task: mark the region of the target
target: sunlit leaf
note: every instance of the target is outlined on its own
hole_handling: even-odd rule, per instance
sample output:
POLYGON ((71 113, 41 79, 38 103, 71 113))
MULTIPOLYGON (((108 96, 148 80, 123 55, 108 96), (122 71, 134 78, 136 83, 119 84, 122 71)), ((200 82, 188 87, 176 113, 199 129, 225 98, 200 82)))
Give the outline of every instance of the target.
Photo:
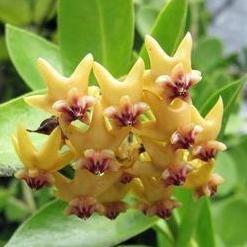
POLYGON ((146 34, 151 32, 152 28, 153 25, 157 16, 158 12, 157 10, 149 6, 147 6, 143 5, 145 6, 140 6, 137 12, 136 19, 136 25, 139 32, 142 36, 143 37, 145 37, 146 34))
POLYGON ((221 134, 219 135, 222 135, 228 120, 233 108, 237 98, 239 95, 240 91, 241 91, 245 81, 246 81, 246 77, 243 77, 242 79, 232 82, 221 88, 209 97, 207 101, 203 104, 199 110, 204 115, 211 109, 221 95, 224 105, 224 115, 222 123, 221 134))
POLYGON ((144 216, 142 213, 134 210, 130 210, 126 213, 120 215, 117 219, 113 221, 101 216, 96 216, 92 217, 88 220, 84 221, 73 216, 66 216, 64 213, 65 203, 58 201, 56 201, 51 203, 39 211, 22 225, 13 236, 5 247, 20 247, 47 246, 48 242, 50 247, 65 247, 69 246, 78 247, 107 247, 114 246, 144 231, 151 226, 156 220, 156 219, 144 216))
MULTIPOLYGON (((11 135, 15 133, 17 123, 27 124, 27 128, 33 129, 37 128, 42 120, 43 120, 48 116, 40 111, 30 107, 24 102, 23 97, 21 97, 4 104, 0 105, 0 137, 1 135, 0 142, 0 175, 12 175, 14 171, 20 168, 20 163, 16 155, 12 146, 11 139, 11 135)), ((39 135, 36 134, 35 136, 33 135, 34 140, 40 140, 39 135)))
POLYGON ((0 19, 5 22, 17 25, 23 25, 29 23, 31 20, 32 15, 31 14, 31 7, 29 1, 25 0, 14 0, 8 1, 4 0, 0 0, 0 19))
MULTIPOLYGON (((184 34, 185 28, 186 20, 188 5, 188 0, 169 0, 161 11, 156 20, 152 29, 151 34, 159 43, 164 50, 170 55, 174 53, 176 48, 184 34)), ((140 54, 147 64, 148 58, 147 53, 144 46, 143 46, 140 54)))
POLYGON ((36 66, 36 62, 37 58, 41 57, 45 59, 50 63, 60 72, 61 72, 60 54, 57 46, 50 42, 32 33, 7 24, 6 32, 6 36, 7 46, 10 57, 16 68, 18 72, 25 82, 30 88, 34 90, 44 88, 44 84, 42 79, 38 72, 36 66))
POLYGON ((113 75, 117 76, 122 75, 128 70, 132 52, 134 29, 133 4, 131 0, 94 0, 86 1, 76 0, 70 1, 64 0, 60 0, 59 5, 58 17, 59 31, 59 41, 61 48, 62 59, 64 67, 66 73, 71 73, 79 61, 88 53, 92 53, 97 61, 101 63, 109 69, 113 75))
POLYGON ((193 63, 195 68, 201 70, 205 73, 211 70, 216 68, 219 65, 223 58, 223 49, 222 44, 219 39, 209 37, 205 37, 198 42, 193 51, 192 58, 193 63))
POLYGON ((192 236, 195 230, 199 215, 201 206, 200 205, 199 201, 196 201, 193 197, 192 190, 178 189, 176 191, 176 197, 182 204, 182 206, 183 207, 179 208, 179 213, 181 220, 178 231, 178 234, 175 240, 176 242, 175 246, 188 246, 192 239, 192 236))
POLYGON ((246 233, 247 225, 247 221, 245 220, 247 217, 247 202, 246 198, 238 197, 240 198, 233 198, 223 201, 214 207, 214 223, 216 231, 219 235, 226 246, 245 246, 247 242, 247 237, 246 233))
POLYGON ((235 162, 234 161, 232 157, 227 153, 229 152, 222 152, 224 153, 220 153, 217 157, 217 163, 215 171, 219 174, 224 178, 224 182, 221 186, 220 184, 217 195, 222 196, 226 195, 232 192, 236 188, 238 180, 235 162))
POLYGON ((208 198, 202 198, 200 202, 200 210, 198 218, 198 220, 196 228, 196 238, 197 242, 200 247, 214 247, 216 246, 214 232, 213 226, 211 213, 210 202, 208 198))

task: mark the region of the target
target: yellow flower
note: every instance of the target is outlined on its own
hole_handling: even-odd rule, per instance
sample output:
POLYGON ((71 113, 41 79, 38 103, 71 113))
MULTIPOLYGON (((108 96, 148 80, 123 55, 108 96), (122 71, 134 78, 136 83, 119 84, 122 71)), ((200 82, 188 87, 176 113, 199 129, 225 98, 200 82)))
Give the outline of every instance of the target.
POLYGON ((55 180, 54 183, 57 189, 57 196, 63 200, 68 202, 69 206, 67 209, 67 213, 76 215, 81 218, 85 219, 89 217, 94 213, 98 213, 106 215, 107 218, 113 219, 121 212, 125 211, 126 207, 125 203, 122 200, 128 191, 130 190, 131 184, 125 185, 119 182, 121 174, 120 172, 108 172, 101 176, 96 176, 86 170, 76 170, 74 179, 70 180, 57 172, 54 176, 55 180), (83 180, 83 187, 82 183, 83 180))
POLYGON ((103 113, 102 105, 100 102, 96 102, 92 115, 92 118, 89 126, 85 127, 85 126, 69 124, 64 119, 60 119, 60 125, 65 135, 71 142, 79 154, 81 156, 86 149, 102 150, 103 149, 110 149, 114 151, 119 147, 121 143, 126 137, 128 133, 128 130, 122 129, 115 133, 110 133, 105 125, 105 121, 103 113))
POLYGON ((87 55, 81 62, 69 78, 62 76, 43 59, 38 59, 38 68, 47 86, 47 94, 29 97, 25 100, 31 105, 47 111, 55 116, 42 122, 42 130, 36 132, 50 134, 47 141, 39 151, 33 145, 25 129, 19 126, 13 140, 16 151, 24 165, 24 169, 17 173, 17 177, 25 180, 33 188, 40 188, 44 186, 53 184, 56 188, 56 196, 68 203, 67 214, 76 216, 85 219, 96 213, 104 215, 110 219, 116 218, 118 214, 133 206, 125 201, 126 194, 130 193, 136 197, 137 201, 136 207, 148 216, 156 215, 164 219, 168 218, 179 203, 172 199, 174 186, 181 186, 193 189, 197 196, 205 195, 210 196, 214 195, 218 186, 222 181, 221 177, 213 173, 217 153, 226 149, 224 144, 216 140, 221 128, 223 113, 223 103, 221 97, 204 118, 193 105, 189 92, 190 88, 201 80, 201 72, 191 69, 191 58, 192 40, 189 32, 181 42, 177 50, 173 56, 168 56, 151 36, 146 36, 145 43, 150 60, 150 69, 145 70, 143 59, 138 59, 128 74, 120 79, 115 78, 101 65, 93 60, 92 54, 87 55), (74 177, 70 179, 61 174, 59 170, 73 160, 71 165, 74 170, 74 177), (92 69, 99 86, 88 87, 89 76, 92 69), (60 152, 64 147, 69 147, 69 151, 60 152))
POLYGON ((165 187, 162 181, 156 178, 151 178, 146 176, 142 176, 141 181, 143 185, 143 189, 141 190, 142 189, 135 190, 136 195, 139 201, 137 207, 140 210, 145 214, 149 216, 157 215, 158 216, 164 219, 166 219, 170 217, 173 209, 179 206, 179 205, 176 201, 171 199, 172 192, 170 188, 169 187, 165 187))
POLYGON ((181 126, 187 125, 191 123, 191 105, 186 102, 179 99, 175 99, 171 104, 167 104, 160 99, 155 95, 148 91, 145 91, 143 95, 143 100, 149 105, 152 112, 155 118, 155 121, 150 121, 145 124, 143 124, 140 130, 135 130, 135 133, 140 134, 138 135, 149 137, 161 141, 165 141, 167 142, 170 138, 171 134, 175 131, 181 126))
POLYGON ((131 129, 131 127, 137 128, 140 124, 140 116, 149 110, 148 105, 144 102, 141 101, 142 96, 143 84, 144 64, 143 60, 139 58, 129 73, 124 79, 123 81, 114 78, 104 67, 97 63, 94 63, 94 73, 99 84, 101 89, 102 95, 102 104, 104 108, 104 114, 109 120, 112 128, 123 127, 127 127, 131 129))
POLYGON ((149 55, 150 63, 151 68, 145 72, 144 81, 144 88, 149 91, 161 96, 165 96, 161 92, 159 85, 161 81, 162 82, 168 81, 172 83, 173 86, 175 86, 175 92, 183 92, 188 91, 190 86, 193 86, 188 84, 193 84, 197 82, 201 79, 200 72, 195 70, 191 70, 191 61, 192 39, 190 33, 187 33, 183 40, 181 42, 174 55, 175 56, 170 56, 163 50, 155 39, 150 36, 146 36, 145 41, 145 45, 149 55), (187 86, 189 86, 186 91, 187 86))
POLYGON ((65 77, 61 75, 47 62, 44 59, 40 58, 37 61, 37 65, 40 73, 47 87, 47 94, 43 95, 30 96, 24 99, 28 104, 32 106, 37 107, 52 114, 57 115, 57 112, 52 107, 55 102, 59 100, 66 100, 68 91, 75 87, 80 95, 87 95, 88 89, 88 83, 89 77, 93 64, 93 58, 91 54, 89 54, 82 60, 73 73, 70 77, 65 77))
POLYGON ((129 96, 132 102, 137 102, 141 100, 143 85, 144 63, 140 57, 135 64, 123 81, 116 79, 100 64, 95 62, 93 68, 94 74, 101 89, 102 95, 102 102, 105 107, 113 105, 118 105, 120 100, 124 96, 129 96))
POLYGON ((31 188, 38 189, 46 185, 50 185, 53 181, 51 174, 67 165, 73 158, 74 154, 70 150, 59 153, 63 142, 62 141, 61 131, 59 127, 58 127, 51 133, 42 147, 38 151, 33 144, 27 132, 23 126, 19 125, 16 133, 12 138, 15 149, 20 159, 24 165, 24 168, 16 173, 17 178, 24 179, 31 188))
POLYGON ((224 108, 222 98, 220 97, 216 103, 204 118, 203 118, 194 106, 192 106, 192 122, 202 127, 202 131, 198 135, 196 139, 197 143, 203 142, 216 139, 220 131, 221 127, 222 120, 224 108))

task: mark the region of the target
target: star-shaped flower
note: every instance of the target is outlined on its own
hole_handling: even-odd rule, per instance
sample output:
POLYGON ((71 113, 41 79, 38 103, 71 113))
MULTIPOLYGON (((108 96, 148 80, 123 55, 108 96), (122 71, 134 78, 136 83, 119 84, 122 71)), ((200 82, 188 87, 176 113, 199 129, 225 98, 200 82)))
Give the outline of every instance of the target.
POLYGON ((25 98, 25 101, 32 106, 40 108, 53 114, 58 114, 52 107, 55 102, 59 100, 65 100, 67 96, 68 91, 72 88, 77 88, 79 95, 87 95, 88 89, 88 83, 89 77, 93 64, 93 58, 91 54, 89 54, 85 57, 84 57, 80 63, 74 71, 70 77, 65 77, 59 74, 48 62, 41 58, 37 59, 37 65, 40 73, 47 87, 47 94, 43 95, 36 95, 25 98))
POLYGON ((62 140, 61 131, 59 127, 58 127, 51 133, 46 141, 40 150, 37 150, 33 144, 27 132, 23 126, 19 125, 16 133, 13 137, 13 143, 16 151, 20 159, 24 165, 23 169, 16 173, 17 178, 24 179, 31 188, 38 189, 46 185, 50 185, 52 182, 52 178, 51 174, 67 165, 74 157, 74 153, 70 151, 59 152, 62 145, 62 140))
POLYGON ((173 101, 172 104, 164 104, 160 98, 152 93, 148 91, 144 91, 143 95, 143 99, 149 106, 155 118, 155 121, 151 121, 146 123, 141 126, 140 130, 135 130, 135 133, 139 134, 139 135, 148 137, 159 141, 163 141, 168 142, 172 133, 177 130, 180 126, 184 126, 190 124, 192 120, 191 117, 191 105, 184 101, 178 98, 173 101))
POLYGON ((73 214, 81 218, 85 219, 89 217, 94 213, 104 214, 107 218, 113 219, 121 212, 125 211, 126 207, 122 200, 131 187, 131 184, 125 185, 119 182, 121 174, 120 172, 110 172, 106 173, 101 176, 96 176, 88 171, 84 169, 82 170, 76 170, 74 179, 70 180, 57 172, 54 176, 54 183, 57 189, 57 196, 64 201, 69 202, 69 206, 67 209, 67 214, 73 214))
POLYGON ((220 131, 222 122, 224 108, 222 99, 221 96, 218 100, 205 117, 204 119, 193 105, 192 108, 191 114, 192 119, 191 121, 197 125, 201 126, 202 130, 197 136, 195 142, 195 144, 202 143, 216 139, 220 131))
POLYGON ((92 115, 92 118, 89 126, 85 127, 84 125, 79 124, 78 126, 74 124, 68 124, 64 119, 60 119, 59 123, 65 135, 70 141, 77 151, 80 157, 82 157, 85 150, 90 149, 98 150, 109 149, 115 151, 119 147, 122 142, 128 135, 128 130, 122 129, 114 133, 110 133, 105 123, 103 112, 102 105, 100 101, 95 103, 92 115))
POLYGON ((173 209, 179 206, 177 202, 171 199, 171 189, 164 186, 163 182, 159 179, 151 177, 141 177, 141 180, 143 184, 143 190, 135 191, 137 195, 139 200, 138 205, 137 207, 145 214, 149 216, 151 216, 155 215, 161 218, 166 219, 170 217, 173 209))
POLYGON ((113 105, 118 105, 120 100, 124 96, 128 96, 133 103, 139 102, 141 100, 143 85, 144 62, 140 57, 134 65, 126 77, 122 81, 115 78, 101 65, 95 62, 93 68, 94 74, 100 86, 102 94, 102 101, 105 107, 113 105))
POLYGON ((170 101, 175 98, 175 96, 186 97, 188 93, 188 89, 195 83, 201 79, 199 71, 192 70, 191 65, 191 59, 192 39, 190 33, 187 33, 183 40, 181 42, 173 56, 169 56, 160 46, 156 40, 150 36, 147 35, 145 39, 145 45, 148 52, 151 67, 150 70, 145 71, 144 78, 144 88, 156 94, 161 96, 167 94, 166 98, 170 101), (165 86, 171 86, 167 93, 166 91, 162 92, 162 87, 158 87, 157 84, 165 86))
POLYGON ((170 77, 169 75, 163 75, 159 76, 156 80, 156 83, 160 90, 160 94, 168 103, 172 102, 175 98, 179 98, 188 102, 190 102, 191 98, 189 93, 189 89, 199 82, 201 79, 201 75, 199 71, 193 70, 190 72, 186 73, 182 64, 180 63, 179 63, 172 69, 170 77))

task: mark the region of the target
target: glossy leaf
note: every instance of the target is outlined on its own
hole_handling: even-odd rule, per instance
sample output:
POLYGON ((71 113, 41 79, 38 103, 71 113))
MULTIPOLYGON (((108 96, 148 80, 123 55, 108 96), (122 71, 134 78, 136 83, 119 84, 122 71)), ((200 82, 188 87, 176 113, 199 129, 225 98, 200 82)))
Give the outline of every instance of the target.
POLYGON ((161 247, 165 246, 168 247, 172 247, 174 244, 174 239, 172 234, 168 226, 167 222, 163 220, 160 220, 156 222, 156 223, 153 227, 153 228, 156 232, 156 235, 157 247, 161 247))
POLYGON ((137 12, 136 19, 136 25, 138 30, 142 37, 145 37, 146 34, 151 32, 153 25, 158 14, 158 11, 152 7, 148 6, 143 6, 141 5, 138 10, 137 12))
POLYGON ((238 136, 239 143, 229 148, 229 149, 227 152, 231 157, 234 160, 235 168, 237 171, 238 184, 247 184, 247 175, 246 177, 247 171, 246 161, 247 159, 247 151, 246 153, 247 147, 247 137, 246 135, 242 135, 241 137, 238 136))
MULTIPOLYGON (((188 4, 188 0, 169 0, 160 13, 157 18, 157 19, 152 28, 151 35, 158 41, 161 46, 168 54, 172 55, 175 51, 180 41, 184 34, 187 14, 188 4)), ((144 46, 143 46, 140 54, 146 62, 146 64, 148 60, 148 56, 144 46)))
POLYGON ((58 47, 52 43, 32 33, 7 24, 6 32, 6 36, 7 46, 10 57, 16 68, 18 72, 25 82, 30 88, 34 90, 44 88, 44 84, 42 79, 38 72, 36 66, 36 62, 37 58, 41 57, 45 59, 50 63, 61 73, 60 53, 59 55, 58 47))
POLYGON ((199 215, 201 206, 200 205, 200 201, 196 201, 193 197, 192 191, 191 190, 179 189, 179 187, 176 191, 176 198, 182 203, 182 207, 178 209, 181 220, 181 222, 179 226, 178 234, 175 241, 176 241, 175 246, 181 247, 184 246, 188 246, 189 244, 192 240, 192 236, 195 230, 199 215))
POLYGON ((113 75, 118 76, 122 75, 128 70, 132 52, 134 29, 133 4, 131 0, 94 0, 86 1, 76 0, 70 1, 64 0, 60 0, 59 5, 58 17, 59 31, 59 41, 61 48, 62 59, 64 67, 66 73, 71 73, 77 64, 86 54, 91 53, 94 55, 96 61, 100 62, 110 70, 113 75))
POLYGON ((0 19, 5 22, 17 25, 23 25, 29 23, 31 20, 32 15, 31 14, 31 7, 29 1, 25 0, 14 0, 8 1, 4 0, 0 0, 0 19))
POLYGON ((246 236, 247 222, 246 220, 247 216, 247 202, 246 198, 238 197, 240 198, 233 198, 223 201, 214 207, 214 223, 216 231, 219 235, 223 242, 225 246, 245 246, 247 242, 247 234, 246 236))
POLYGON ((223 133, 228 120, 231 113, 234 105, 239 94, 243 86, 246 79, 246 77, 241 78, 243 79, 238 80, 227 85, 223 87, 217 91, 213 94, 209 98, 202 106, 200 109, 199 109, 203 116, 204 115, 211 109, 221 95, 224 105, 224 114, 222 124, 221 132, 220 137, 223 133))
POLYGON ((35 22, 39 24, 46 20, 47 20, 55 13, 56 1, 52 0, 35 0, 34 11, 34 13, 33 18, 35 22))
POLYGON ((209 199, 205 197, 200 200, 200 210, 197 224, 196 231, 196 239, 199 247, 215 247, 216 245, 215 241, 214 232, 212 221, 211 210, 210 205, 210 201, 209 199))
POLYGON ((193 103, 197 108, 199 108, 207 101, 209 97, 221 88, 227 85, 232 82, 232 80, 230 76, 228 76, 224 70, 217 70, 213 72, 213 71, 207 74, 202 71, 203 77, 202 81, 200 81, 196 87, 192 89, 193 103))
POLYGON ((216 68, 218 64, 222 61, 223 57, 223 49, 222 44, 218 39, 209 37, 207 37, 200 40, 199 41, 193 51, 192 55, 192 59, 195 69, 198 69, 205 73, 211 70, 216 68))
MULTIPOLYGON (((0 105, 0 113, 1 111, 0 118, 0 137, 1 135, 0 142, 0 176, 8 175, 9 176, 13 174, 13 172, 20 168, 20 163, 16 155, 12 146, 11 137, 15 131, 18 123, 27 124, 27 127, 31 129, 36 129, 39 125, 41 121, 45 119, 47 115, 38 110, 34 109, 30 107, 24 102, 23 97, 21 97, 7 103, 0 105)), ((41 135, 33 135, 34 140, 36 140, 36 144, 40 143, 41 139, 41 135)))
POLYGON ((50 247, 58 247, 56 246, 65 247, 69 246, 78 247, 107 247, 116 245, 144 231, 152 225, 157 220, 154 218, 146 217, 140 212, 134 210, 130 210, 126 213, 120 215, 116 220, 112 221, 100 216, 95 216, 86 221, 84 221, 73 216, 69 217, 64 214, 65 203, 58 201, 56 201, 51 203, 39 211, 22 225, 13 236, 5 247, 20 247, 47 246, 48 242, 50 247))
POLYGON ((229 194, 232 192, 233 192, 237 185, 238 179, 237 174, 236 165, 233 158, 227 153, 229 152, 222 152, 224 153, 220 153, 217 157, 217 163, 216 167, 215 172, 221 175, 224 179, 224 183, 221 185, 220 185, 218 190, 217 195, 222 196, 229 194))

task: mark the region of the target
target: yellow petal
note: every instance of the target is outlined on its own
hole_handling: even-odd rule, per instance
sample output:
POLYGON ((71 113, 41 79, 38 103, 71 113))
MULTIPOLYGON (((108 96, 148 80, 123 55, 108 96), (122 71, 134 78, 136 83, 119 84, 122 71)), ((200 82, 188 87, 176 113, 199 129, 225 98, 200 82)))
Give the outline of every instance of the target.
POLYGON ((131 181, 130 183, 126 185, 119 182, 117 182, 114 184, 107 190, 98 197, 98 199, 101 203, 105 203, 117 201, 121 201, 125 196, 128 192, 131 186, 131 181))
POLYGON ((102 109, 102 105, 98 102, 97 102, 94 107, 92 119, 89 127, 87 131, 80 131, 79 128, 72 125, 68 125, 64 122, 60 122, 60 124, 64 133, 69 139, 75 148, 79 153, 83 154, 83 150, 88 149, 93 149, 97 150, 106 149, 111 149, 116 150, 118 147, 128 134, 128 130, 123 128, 118 131, 116 136, 110 133, 109 132, 105 124, 105 122, 102 109))
POLYGON ((94 63, 94 73, 97 80, 101 88, 103 100, 108 105, 114 105, 118 104, 121 97, 127 95, 130 97, 133 102, 140 100, 141 96, 142 89, 143 83, 144 63, 140 57, 137 61, 123 82, 116 79, 101 65, 97 63, 94 63))
POLYGON ((152 138, 161 141, 168 141, 170 135, 180 127, 191 123, 191 108, 190 104, 189 104, 184 101, 179 99, 175 99, 170 105, 160 99, 155 95, 149 92, 145 91, 143 99, 150 107, 156 119, 156 122, 143 127, 141 131, 135 130, 138 134, 152 138))
POLYGON ((54 180, 54 186, 55 186, 57 190, 55 192, 56 196, 61 199, 67 202, 69 202, 76 197, 76 195, 73 190, 73 188, 72 181, 64 176, 58 172, 57 172, 53 174, 54 180))
POLYGON ((157 76, 166 74, 168 75, 170 74, 173 67, 178 63, 182 63, 184 67, 186 72, 190 72, 191 70, 191 59, 192 39, 190 33, 187 33, 183 40, 181 42, 178 48, 173 57, 169 56, 165 52, 160 46, 156 40, 150 36, 147 35, 145 39, 145 45, 149 56, 151 67, 151 71, 153 75, 157 77, 157 76))
POLYGON ((171 189, 164 186, 164 183, 159 179, 158 179, 151 177, 141 177, 141 180, 144 186, 144 193, 145 195, 143 199, 151 203, 156 201, 170 198, 171 193, 171 189))
POLYGON ((212 171, 214 167, 214 162, 208 163, 202 162, 201 160, 197 159, 198 160, 194 160, 191 164, 193 168, 193 171, 189 173, 186 179, 184 186, 188 188, 197 188, 207 183, 212 173, 212 171))
POLYGON ((186 73, 191 71, 191 60, 192 42, 192 38, 190 33, 188 32, 181 42, 174 55, 174 58, 178 61, 183 64, 186 73))
POLYGON ((26 130, 22 125, 18 125, 16 134, 13 138, 13 143, 19 157, 25 166, 25 167, 30 168, 31 168, 35 167, 36 159, 35 160, 36 150, 26 130))
POLYGON ((115 183, 119 181, 121 173, 117 172, 108 172, 100 176, 97 176, 89 172, 88 170, 84 169, 80 169, 75 171, 75 176, 73 182, 73 190, 76 194, 78 196, 87 195, 96 197, 98 196, 107 190, 115 183))
POLYGON ((28 104, 33 107, 36 107, 41 109, 52 114, 56 114, 56 111, 53 110, 51 106, 53 101, 50 101, 48 95, 32 95, 34 96, 29 96, 24 98, 24 101, 28 104))
POLYGON ((222 98, 220 97, 214 106, 209 112, 204 119, 200 114, 195 107, 192 107, 192 121, 197 124, 201 126, 203 128, 203 132, 199 133, 197 138, 195 139, 198 143, 216 139, 220 131, 222 122, 224 108, 222 98))
POLYGON ((145 38, 145 44, 149 57, 151 66, 151 70, 153 75, 158 76, 162 74, 169 74, 172 68, 176 63, 176 60, 173 58, 167 55, 164 50, 163 50, 155 39, 148 35, 145 38))
POLYGON ((61 135, 61 131, 59 127, 53 130, 53 131, 48 137, 46 141, 38 153, 38 158, 40 165, 39 169, 40 168, 45 169, 43 170, 48 170, 52 169, 52 168, 57 161, 58 157, 58 153, 61 146, 61 140, 62 142, 61 135))
POLYGON ((159 169, 151 162, 143 162, 137 161, 132 168, 127 169, 127 172, 135 176, 140 177, 145 176, 156 177, 160 177, 161 171, 164 171, 160 169, 159 169))
POLYGON ((158 167, 164 169, 171 164, 171 163, 175 157, 175 155, 173 151, 169 145, 166 145, 163 143, 155 141, 150 140, 152 139, 142 137, 142 139, 145 149, 150 156, 153 164, 158 167))
POLYGON ((38 59, 37 64, 40 73, 43 79, 47 86, 48 90, 47 95, 39 96, 32 96, 25 99, 27 103, 31 105, 53 113, 52 106, 55 101, 62 100, 66 99, 68 90, 72 88, 76 88, 80 94, 80 95, 87 94, 87 90, 89 77, 93 64, 93 58, 91 54, 84 57, 73 73, 70 77, 65 77, 59 74, 48 62, 41 58, 38 59))

